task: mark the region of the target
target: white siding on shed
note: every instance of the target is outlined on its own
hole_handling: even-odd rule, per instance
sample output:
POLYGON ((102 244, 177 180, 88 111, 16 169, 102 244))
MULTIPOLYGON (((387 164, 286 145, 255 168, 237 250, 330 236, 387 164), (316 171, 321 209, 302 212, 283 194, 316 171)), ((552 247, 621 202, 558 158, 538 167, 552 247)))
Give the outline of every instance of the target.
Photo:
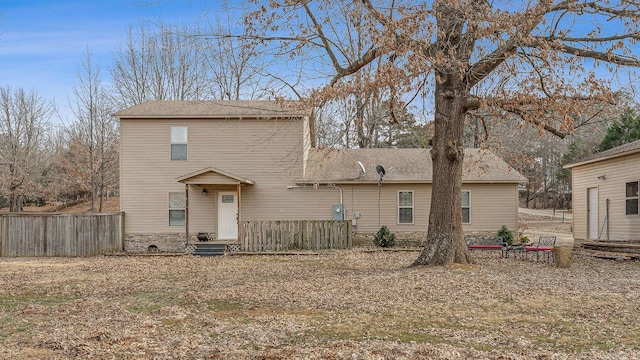
POLYGON ((588 238, 587 219, 587 204, 588 188, 598 188, 598 218, 600 239, 606 239, 608 226, 609 240, 640 240, 640 215, 625 215, 625 187, 627 182, 640 180, 640 153, 628 155, 572 167, 573 219, 574 239, 579 240, 584 240, 588 238), (609 205, 608 219, 606 205, 608 199, 609 205), (604 179, 597 178, 604 175, 604 179))

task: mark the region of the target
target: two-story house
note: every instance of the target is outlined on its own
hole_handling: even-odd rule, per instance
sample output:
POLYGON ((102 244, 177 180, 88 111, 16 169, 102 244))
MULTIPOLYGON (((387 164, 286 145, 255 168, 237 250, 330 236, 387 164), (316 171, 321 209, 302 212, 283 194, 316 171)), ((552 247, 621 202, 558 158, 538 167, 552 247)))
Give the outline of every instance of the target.
MULTIPOLYGON (((241 220, 328 220, 340 218, 353 221, 357 239, 364 241, 385 224, 402 239, 419 240, 427 227, 431 196, 431 161, 427 149, 315 149, 311 147, 309 122, 310 112, 282 103, 270 101, 150 101, 113 114, 120 119, 120 189, 121 209, 125 214, 125 251, 142 252, 153 246, 162 251, 184 251, 188 233, 190 242, 197 241, 197 234, 206 233, 212 240, 238 243, 241 220)), ((461 206, 465 231, 469 233, 495 233, 502 225, 517 230, 518 184, 527 180, 490 152, 469 148, 465 154, 465 168, 461 206)))

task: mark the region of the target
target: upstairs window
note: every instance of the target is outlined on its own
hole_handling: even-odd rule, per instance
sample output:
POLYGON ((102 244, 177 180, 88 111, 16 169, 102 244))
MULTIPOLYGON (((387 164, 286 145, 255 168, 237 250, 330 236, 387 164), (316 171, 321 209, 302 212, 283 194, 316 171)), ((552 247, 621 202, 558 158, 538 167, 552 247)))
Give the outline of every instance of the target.
POLYGON ((398 191, 398 224, 413 224, 414 220, 414 210, 413 191, 398 191))
POLYGON ((638 192, 639 188, 639 184, 638 180, 633 182, 627 182, 626 185, 626 215, 638 215, 639 204, 639 197, 638 192))
POLYGON ((470 191, 462 191, 462 223, 465 224, 469 224, 470 222, 470 207, 471 209, 470 200, 470 191))
POLYGON ((188 134, 187 127, 171 127, 171 160, 187 160, 188 148, 188 134))
POLYGON ((184 192, 170 192, 168 201, 169 215, 169 226, 184 226, 186 222, 186 197, 184 192))

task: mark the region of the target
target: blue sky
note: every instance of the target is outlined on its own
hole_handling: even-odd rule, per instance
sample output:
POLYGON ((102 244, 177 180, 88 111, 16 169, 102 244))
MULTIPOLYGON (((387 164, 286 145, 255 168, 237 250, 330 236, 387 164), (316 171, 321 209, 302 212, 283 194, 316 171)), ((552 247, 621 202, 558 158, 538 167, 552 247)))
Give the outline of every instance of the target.
MULTIPOLYGON (((69 116, 69 99, 72 95, 72 87, 76 80, 76 74, 83 54, 89 48, 92 52, 94 61, 100 65, 104 80, 109 81, 109 70, 114 55, 125 42, 128 26, 139 27, 142 21, 159 22, 175 24, 203 22, 225 13, 224 3, 243 4, 234 0, 0 0, 0 75, 0 86, 10 85, 15 89, 37 90, 43 97, 54 100, 63 118, 69 116)), ((637 79, 637 75, 630 76, 623 70, 615 86, 624 87, 637 79)), ((635 99, 640 95, 634 94, 635 99)))
POLYGON ((0 82, 0 86, 10 85, 13 89, 22 87, 27 90, 36 90, 45 98, 54 99, 62 115, 67 114, 68 99, 72 94, 72 86, 76 79, 76 74, 82 56, 88 48, 92 51, 95 60, 100 64, 104 79, 108 80, 108 71, 114 54, 125 41, 127 28, 131 25, 136 27, 143 21, 159 21, 175 23, 195 22, 210 12, 216 1, 192 0, 0 0, 0 82))

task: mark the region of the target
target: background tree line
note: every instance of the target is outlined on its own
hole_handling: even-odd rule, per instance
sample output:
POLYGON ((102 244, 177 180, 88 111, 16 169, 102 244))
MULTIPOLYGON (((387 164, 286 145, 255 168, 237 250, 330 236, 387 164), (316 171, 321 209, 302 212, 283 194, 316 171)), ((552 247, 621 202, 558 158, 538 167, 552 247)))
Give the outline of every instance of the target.
POLYGON ((198 34, 221 31, 219 23, 203 29, 162 24, 152 25, 144 23, 137 28, 129 28, 124 46, 114 55, 112 64, 106 72, 94 62, 91 50, 87 49, 80 59, 73 88, 66 105, 71 111, 71 118, 61 118, 58 104, 39 95, 37 90, 28 90, 7 85, 0 89, 0 207, 8 207, 10 211, 21 211, 26 203, 42 204, 46 202, 64 205, 79 199, 91 199, 91 211, 102 211, 104 198, 118 192, 119 164, 118 123, 110 116, 117 111, 150 100, 223 100, 258 99, 270 97, 274 91, 273 78, 264 72, 265 63, 241 39, 204 37, 198 34))
MULTIPOLYGON (((232 100, 273 99, 281 96, 302 97, 310 91, 295 73, 283 76, 274 58, 264 56, 266 46, 248 36, 219 36, 231 33, 232 21, 214 22, 203 27, 165 24, 145 24, 127 29, 125 45, 114 55, 112 65, 106 70, 95 65, 90 48, 80 58, 74 86, 66 104, 71 109, 72 119, 58 119, 57 104, 40 96, 37 91, 5 86, 0 89, 0 205, 9 207, 10 211, 21 211, 26 202, 64 204, 79 199, 91 199, 92 211, 102 211, 104 198, 118 191, 118 124, 110 115, 116 111, 149 100, 232 100)), ((569 207, 570 177, 561 165, 640 137, 640 121, 637 104, 622 97, 611 103, 593 102, 591 111, 575 115, 573 132, 566 137, 540 136, 540 127, 509 112, 482 112, 467 116, 464 137, 465 146, 490 148, 528 178, 524 201, 528 207, 569 207)), ((344 96, 328 100, 314 110, 315 140, 318 147, 356 148, 389 147, 427 147, 433 134, 433 113, 424 112, 428 105, 417 106, 410 97, 398 105, 389 92, 366 86, 387 65, 381 60, 367 63, 353 80, 354 84, 344 96)), ((364 29, 350 23, 343 46, 354 57, 362 56, 369 48, 363 36, 364 29)), ((423 91, 418 87, 412 97, 423 91)))

